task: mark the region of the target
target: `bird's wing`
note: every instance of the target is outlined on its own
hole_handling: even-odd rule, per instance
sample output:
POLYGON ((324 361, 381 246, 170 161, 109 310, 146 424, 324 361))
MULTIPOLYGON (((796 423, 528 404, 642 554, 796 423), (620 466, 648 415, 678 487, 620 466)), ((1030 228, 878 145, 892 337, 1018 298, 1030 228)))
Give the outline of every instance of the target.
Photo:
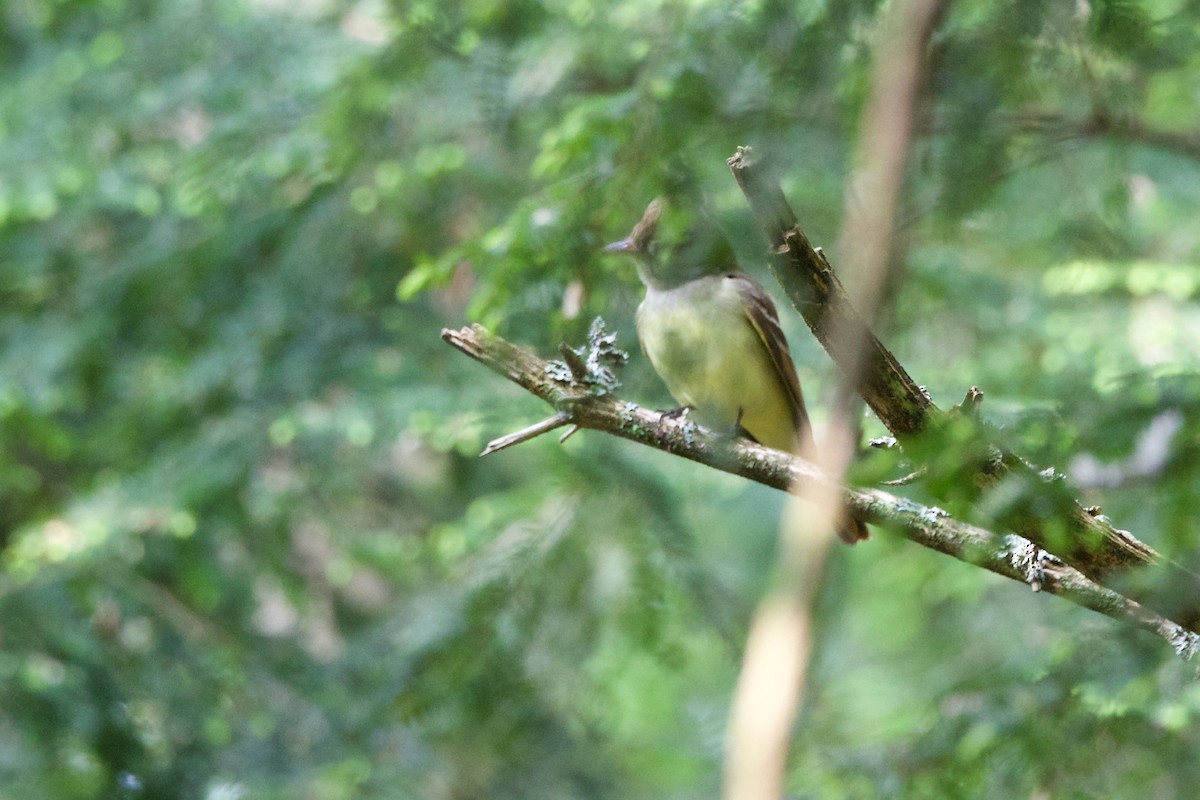
POLYGON ((789 398, 795 428, 799 440, 806 445, 811 442, 811 427, 807 414, 797 374, 791 358, 786 338, 780 325, 775 305, 764 289, 750 276, 739 271, 727 274, 725 279, 732 281, 740 296, 749 321, 765 346, 779 378, 789 398))
MULTIPOLYGON (((772 361, 791 402, 798 441, 811 453, 815 452, 811 427, 804 404, 798 379, 785 337, 779 323, 775 307, 769 296, 761 286, 746 274, 738 272, 727 275, 727 279, 734 280, 748 318, 766 347, 772 361)), ((843 509, 836 530, 839 537, 850 545, 870 537, 864 522, 850 515, 843 509)))

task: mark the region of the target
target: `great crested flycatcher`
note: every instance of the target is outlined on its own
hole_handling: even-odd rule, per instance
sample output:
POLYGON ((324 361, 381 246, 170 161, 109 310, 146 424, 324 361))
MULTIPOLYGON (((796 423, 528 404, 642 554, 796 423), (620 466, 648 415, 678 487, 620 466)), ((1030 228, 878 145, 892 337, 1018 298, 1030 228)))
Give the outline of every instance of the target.
MULTIPOLYGON (((789 452, 815 454, 812 432, 798 379, 773 301, 762 287, 738 267, 732 248, 716 224, 702 220, 684 230, 668 231, 678 237, 678 244, 661 254, 655 240, 672 216, 663 197, 654 199, 628 237, 607 246, 604 251, 632 254, 646 291, 635 320, 642 349, 676 401, 693 411, 698 422, 718 430, 740 429, 762 445, 789 452)), ((850 545, 868 536, 864 524, 846 516, 838 528, 838 535, 850 545)))

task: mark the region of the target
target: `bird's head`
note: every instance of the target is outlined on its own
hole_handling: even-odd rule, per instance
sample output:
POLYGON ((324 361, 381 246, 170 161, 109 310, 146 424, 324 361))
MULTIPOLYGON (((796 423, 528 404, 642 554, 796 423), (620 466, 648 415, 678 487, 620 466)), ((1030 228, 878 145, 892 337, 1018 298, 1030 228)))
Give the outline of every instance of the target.
POLYGON ((659 221, 665 206, 665 200, 661 197, 656 197, 647 207, 642 217, 628 236, 604 247, 602 251, 613 253, 625 253, 638 257, 652 257, 659 221))
POLYGON ((665 197, 657 197, 649 203, 643 215, 628 236, 603 248, 604 252, 630 254, 636 259, 640 279, 649 287, 668 288, 700 276, 736 268, 736 261, 719 225, 698 209, 678 203, 669 203, 665 197))

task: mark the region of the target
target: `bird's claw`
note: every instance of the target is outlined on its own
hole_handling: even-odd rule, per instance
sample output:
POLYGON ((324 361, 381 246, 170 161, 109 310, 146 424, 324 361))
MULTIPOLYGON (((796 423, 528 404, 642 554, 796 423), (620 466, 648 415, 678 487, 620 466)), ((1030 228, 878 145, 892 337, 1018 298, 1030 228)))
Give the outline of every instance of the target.
POLYGON ((693 410, 693 406, 680 406, 674 408, 663 410, 660 413, 663 418, 679 421, 686 420, 688 413, 693 410))

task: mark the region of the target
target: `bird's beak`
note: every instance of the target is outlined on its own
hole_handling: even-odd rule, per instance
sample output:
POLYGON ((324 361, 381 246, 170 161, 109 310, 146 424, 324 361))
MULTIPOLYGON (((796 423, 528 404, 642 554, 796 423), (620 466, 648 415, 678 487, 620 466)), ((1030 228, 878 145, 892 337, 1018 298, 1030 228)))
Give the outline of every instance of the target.
POLYGON ((631 253, 635 252, 636 248, 632 238, 626 238, 607 245, 602 249, 602 252, 611 253, 631 253))

